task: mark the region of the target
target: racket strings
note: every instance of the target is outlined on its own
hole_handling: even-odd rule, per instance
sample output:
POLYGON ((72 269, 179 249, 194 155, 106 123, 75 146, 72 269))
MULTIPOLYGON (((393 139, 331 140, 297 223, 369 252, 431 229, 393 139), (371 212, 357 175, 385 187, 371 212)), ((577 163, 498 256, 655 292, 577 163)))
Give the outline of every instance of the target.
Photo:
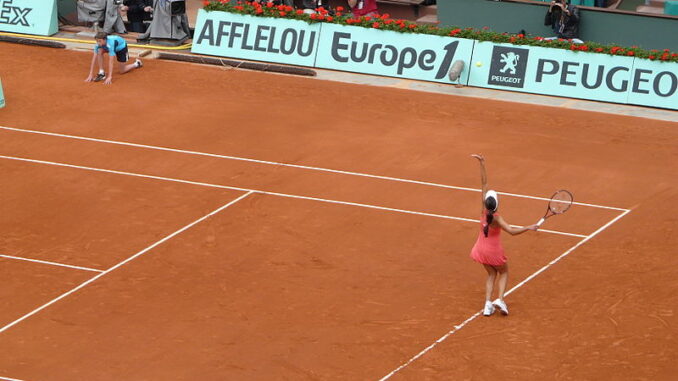
POLYGON ((552 198, 549 203, 549 208, 553 213, 558 214, 563 213, 568 210, 571 206, 573 202, 573 197, 569 192, 565 191, 558 191, 552 198))

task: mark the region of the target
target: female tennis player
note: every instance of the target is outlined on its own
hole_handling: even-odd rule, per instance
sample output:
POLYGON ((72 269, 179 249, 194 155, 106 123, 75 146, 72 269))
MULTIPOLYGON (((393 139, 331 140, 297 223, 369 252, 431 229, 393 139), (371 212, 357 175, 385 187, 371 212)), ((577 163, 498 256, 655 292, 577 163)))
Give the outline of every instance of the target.
POLYGON ((508 263, 500 239, 501 229, 512 235, 518 235, 530 230, 535 231, 539 228, 537 224, 519 228, 513 227, 508 223, 497 213, 498 205, 498 197, 495 191, 487 189, 487 177, 483 155, 475 154, 471 156, 477 158, 480 164, 482 188, 482 204, 479 235, 470 255, 473 260, 483 265, 488 274, 486 285, 486 299, 483 314, 488 317, 494 313, 495 307, 499 308, 503 315, 508 315, 508 308, 504 300, 504 295, 508 279, 508 263), (499 287, 498 298, 492 303, 491 299, 497 274, 499 274, 499 287))

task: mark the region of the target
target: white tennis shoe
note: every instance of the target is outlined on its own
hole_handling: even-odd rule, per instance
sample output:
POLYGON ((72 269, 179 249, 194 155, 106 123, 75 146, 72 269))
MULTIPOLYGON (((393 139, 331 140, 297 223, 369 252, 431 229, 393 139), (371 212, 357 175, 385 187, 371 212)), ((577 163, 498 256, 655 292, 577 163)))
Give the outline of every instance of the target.
POLYGON ((500 312, 505 316, 509 314, 508 308, 506 304, 503 300, 497 299, 492 303, 495 307, 499 308, 500 312))
POLYGON ((485 316, 490 316, 494 313, 495 309, 493 305, 490 301, 486 301, 485 304, 483 312, 484 317, 485 316))

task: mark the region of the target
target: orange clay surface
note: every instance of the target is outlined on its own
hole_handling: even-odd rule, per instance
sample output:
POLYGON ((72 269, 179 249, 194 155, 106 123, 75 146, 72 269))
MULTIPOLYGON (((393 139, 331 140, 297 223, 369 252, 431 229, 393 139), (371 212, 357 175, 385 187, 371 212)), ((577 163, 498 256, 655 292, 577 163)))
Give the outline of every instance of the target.
MULTIPOLYGON (((0 255, 50 262, 44 263, 0 257, 0 376, 24 381, 171 380, 378 380, 407 363, 391 380, 563 380, 676 379, 678 351, 678 267, 675 202, 678 197, 678 125, 672 123, 568 110, 321 81, 313 79, 148 60, 142 69, 113 77, 113 85, 84 83, 91 54, 0 43, 0 73, 8 106, 0 111, 0 126, 106 140, 96 141, 0 128, 0 255), (596 235, 506 297, 512 315, 475 318, 414 361, 407 361, 479 311, 484 301, 485 270, 467 257, 479 231, 476 220, 480 213, 479 192, 356 175, 360 173, 475 189, 479 187, 478 165, 470 153, 486 155, 491 187, 503 192, 546 198, 559 187, 570 189, 578 202, 632 210, 603 230, 599 230, 625 211, 580 205, 544 224, 544 229, 581 236, 542 232, 503 237, 511 269, 510 288, 527 278, 598 230, 596 235), (286 166, 279 163, 352 172, 340 173, 286 166), (236 160, 222 156, 256 159, 270 163, 236 160), (231 202, 217 213, 183 229, 231 202)), ((544 200, 503 195, 499 211, 511 224, 524 225, 538 220, 546 209, 544 200)))

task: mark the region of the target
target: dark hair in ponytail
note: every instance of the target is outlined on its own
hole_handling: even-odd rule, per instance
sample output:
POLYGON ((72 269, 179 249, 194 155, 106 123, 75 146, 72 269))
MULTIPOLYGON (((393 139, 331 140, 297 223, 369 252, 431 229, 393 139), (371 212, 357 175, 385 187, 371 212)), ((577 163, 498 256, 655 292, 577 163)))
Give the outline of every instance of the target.
POLYGON ((485 237, 488 237, 489 229, 490 225, 493 221, 493 215, 496 209, 497 205, 497 204, 496 200, 492 197, 488 197, 485 201, 485 206, 487 210, 486 219, 487 224, 486 225, 483 230, 485 237))

